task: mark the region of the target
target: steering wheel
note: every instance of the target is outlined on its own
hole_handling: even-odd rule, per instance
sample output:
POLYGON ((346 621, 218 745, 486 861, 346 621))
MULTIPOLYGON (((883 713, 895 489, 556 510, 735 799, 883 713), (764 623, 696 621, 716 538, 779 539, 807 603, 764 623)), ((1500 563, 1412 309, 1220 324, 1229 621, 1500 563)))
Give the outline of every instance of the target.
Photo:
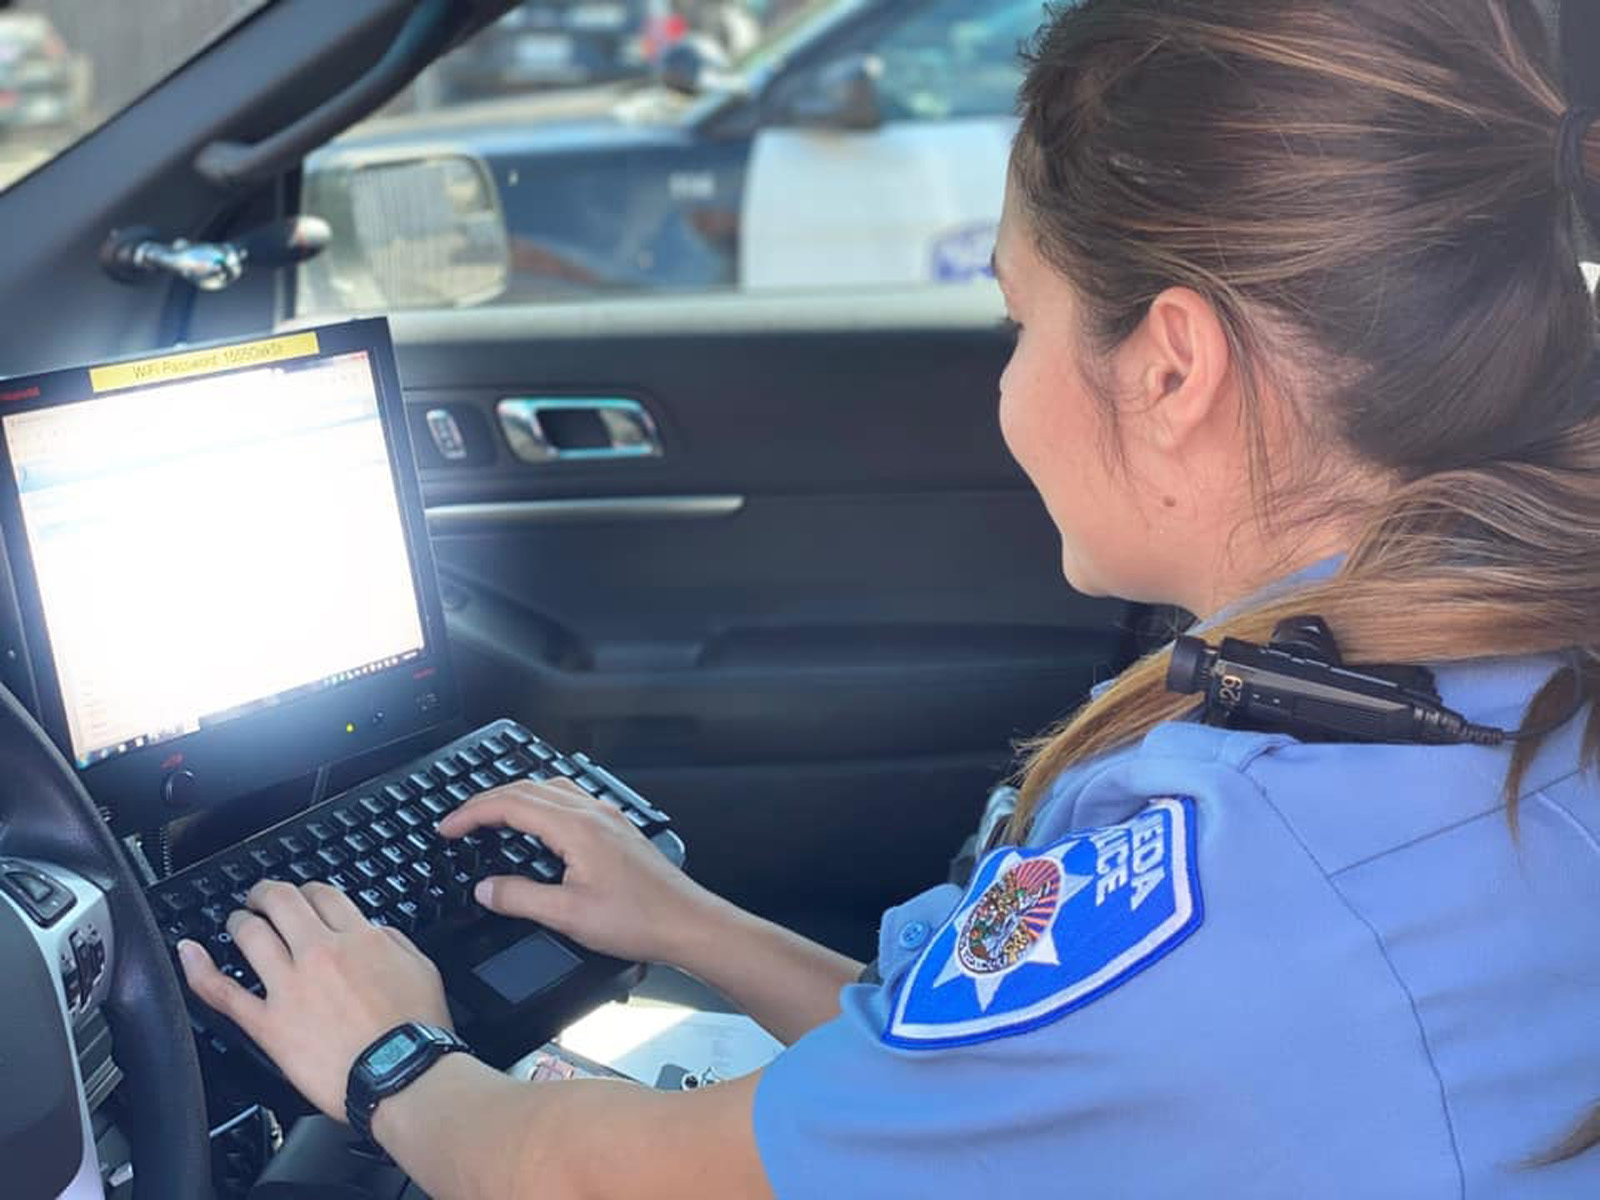
POLYGON ((19 859, 40 868, 74 894, 73 906, 46 929, 22 915, 21 907, 0 898, 0 1056, 5 1078, 0 1097, 0 1189, 19 1200, 103 1196, 84 1087, 76 1069, 59 962, 70 929, 84 933, 91 918, 106 950, 105 981, 94 991, 111 1031, 115 1061, 120 1070, 118 1124, 132 1146, 135 1200, 212 1200, 205 1095, 180 984, 134 873, 71 767, 12 694, 0 686, 0 865, 19 859))

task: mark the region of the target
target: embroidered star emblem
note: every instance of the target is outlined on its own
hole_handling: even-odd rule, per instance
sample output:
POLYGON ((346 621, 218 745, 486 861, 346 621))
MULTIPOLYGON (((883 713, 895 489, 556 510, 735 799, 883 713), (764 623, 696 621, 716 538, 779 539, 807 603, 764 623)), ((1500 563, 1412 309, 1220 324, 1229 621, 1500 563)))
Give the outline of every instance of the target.
POLYGON ((1029 857, 1013 850, 1002 859, 990 877, 989 884, 976 892, 968 904, 955 914, 956 943, 945 966, 931 984, 936 989, 965 977, 973 983, 981 1012, 987 1013, 1004 981, 1028 965, 1060 965, 1053 934, 1056 921, 1063 908, 1092 881, 1092 877, 1068 873, 1062 860, 1081 842, 1073 841, 1052 848, 1046 855, 1029 857), (1014 961, 1000 968, 989 970, 973 970, 964 962, 960 947, 978 910, 990 902, 990 897, 1011 872, 1029 863, 1041 861, 1052 862, 1060 873, 1059 895, 1054 900, 1047 922, 1030 944, 1014 961))

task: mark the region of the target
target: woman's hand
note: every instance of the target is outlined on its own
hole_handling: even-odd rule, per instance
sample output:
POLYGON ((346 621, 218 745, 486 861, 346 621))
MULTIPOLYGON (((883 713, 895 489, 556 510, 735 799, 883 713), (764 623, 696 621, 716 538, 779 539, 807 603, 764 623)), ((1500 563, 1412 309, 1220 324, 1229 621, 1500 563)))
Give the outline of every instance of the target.
POLYGON ((299 888, 283 881, 264 881, 248 892, 249 909, 232 912, 226 928, 266 988, 263 1000, 220 973, 203 947, 189 940, 179 944, 179 954, 189 986, 204 1001, 230 1019, 268 1055, 309 1101, 334 1118, 343 1122, 347 1074, 356 1057, 383 1033, 409 1020, 451 1027, 441 979, 435 966, 398 930, 372 925, 339 889, 311 882, 299 888))
POLYGON ((439 822, 439 833, 457 839, 479 828, 507 826, 536 836, 565 861, 564 880, 557 886, 506 875, 479 882, 475 895, 485 907, 506 915, 534 920, 596 951, 629 960, 680 963, 682 950, 695 926, 708 920, 718 901, 665 858, 613 805, 591 797, 564 779, 546 783, 518 782, 475 796, 439 822))

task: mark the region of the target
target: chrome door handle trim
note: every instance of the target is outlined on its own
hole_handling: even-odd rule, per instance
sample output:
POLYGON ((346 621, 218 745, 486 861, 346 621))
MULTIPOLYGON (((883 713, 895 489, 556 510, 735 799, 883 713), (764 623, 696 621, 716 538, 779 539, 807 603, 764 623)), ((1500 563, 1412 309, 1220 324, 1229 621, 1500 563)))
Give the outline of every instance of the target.
POLYGON ((425 510, 429 532, 436 535, 460 534, 521 525, 548 525, 627 521, 674 521, 714 519, 735 516, 745 507, 745 497, 734 495, 712 496, 619 497, 439 505, 425 510))
POLYGON ((663 452, 659 432, 652 416, 640 401, 616 397, 508 397, 496 404, 497 421, 514 455, 523 462, 586 461, 660 457, 663 452), (606 432, 610 444, 603 447, 564 449, 553 442, 542 420, 543 414, 557 412, 585 412, 597 417, 606 432))

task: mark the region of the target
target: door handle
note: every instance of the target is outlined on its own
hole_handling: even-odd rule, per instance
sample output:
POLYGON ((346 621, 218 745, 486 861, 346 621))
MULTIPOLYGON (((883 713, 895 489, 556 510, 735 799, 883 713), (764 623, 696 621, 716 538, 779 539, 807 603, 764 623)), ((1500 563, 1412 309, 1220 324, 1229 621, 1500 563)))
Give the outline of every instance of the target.
POLYGON ((499 400, 495 409, 499 425, 513 453, 524 462, 586 461, 660 457, 663 451, 656 423, 641 401, 622 398, 540 398, 518 397, 499 400))

